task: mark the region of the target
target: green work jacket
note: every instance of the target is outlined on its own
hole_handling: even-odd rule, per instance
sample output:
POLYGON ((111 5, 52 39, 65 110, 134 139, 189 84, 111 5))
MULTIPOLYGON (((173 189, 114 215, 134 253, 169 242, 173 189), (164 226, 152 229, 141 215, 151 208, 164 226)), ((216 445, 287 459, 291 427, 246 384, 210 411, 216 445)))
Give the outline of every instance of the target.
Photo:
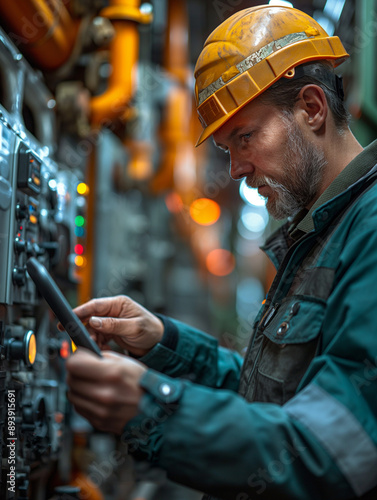
POLYGON ((169 478, 206 493, 209 498, 240 500, 260 499, 281 500, 377 499, 377 161, 377 148, 375 144, 356 181, 338 194, 317 207, 311 215, 313 228, 293 240, 286 224, 266 242, 265 250, 279 270, 264 305, 251 326, 251 341, 244 360, 236 353, 219 346, 214 338, 175 320, 167 319, 168 330, 175 330, 176 345, 157 344, 142 360, 149 368, 140 382, 145 391, 140 406, 140 414, 126 426, 122 438, 134 455, 150 461, 165 470, 169 478))

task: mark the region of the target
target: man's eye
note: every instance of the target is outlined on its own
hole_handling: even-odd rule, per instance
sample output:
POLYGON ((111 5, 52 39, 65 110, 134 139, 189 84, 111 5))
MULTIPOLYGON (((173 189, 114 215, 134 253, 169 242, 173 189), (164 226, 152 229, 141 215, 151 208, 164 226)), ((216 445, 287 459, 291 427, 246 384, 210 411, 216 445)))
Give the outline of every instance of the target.
POLYGON ((252 132, 248 132, 250 133, 243 134, 240 136, 242 141, 247 143, 250 138, 251 138, 252 134, 252 132))

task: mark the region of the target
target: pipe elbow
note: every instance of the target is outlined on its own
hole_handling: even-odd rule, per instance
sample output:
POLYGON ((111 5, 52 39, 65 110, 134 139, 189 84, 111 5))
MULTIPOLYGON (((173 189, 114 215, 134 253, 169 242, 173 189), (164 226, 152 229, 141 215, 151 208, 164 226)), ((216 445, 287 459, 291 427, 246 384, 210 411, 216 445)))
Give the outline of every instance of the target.
MULTIPOLYGON (((93 97, 91 101, 91 123, 95 126, 121 119, 133 94, 136 77, 136 69, 138 60, 139 48, 139 35, 137 22, 142 22, 142 19, 133 19, 134 11, 136 12, 136 6, 127 6, 127 0, 116 18, 112 21, 115 31, 115 35, 110 47, 110 62, 112 70, 109 80, 109 85, 107 90, 101 95, 93 97), (125 17, 122 19, 122 12, 125 17)), ((114 10, 107 11, 115 8, 119 10, 121 6, 113 5, 103 11, 104 17, 115 16, 114 10)))

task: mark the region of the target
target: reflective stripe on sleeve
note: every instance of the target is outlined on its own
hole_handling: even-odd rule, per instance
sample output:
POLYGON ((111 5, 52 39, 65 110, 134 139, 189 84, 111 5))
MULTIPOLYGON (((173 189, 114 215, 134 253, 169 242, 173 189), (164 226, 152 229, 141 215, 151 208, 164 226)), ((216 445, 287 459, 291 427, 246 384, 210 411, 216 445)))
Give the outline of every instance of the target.
POLYGON ((296 396, 286 403, 283 407, 291 417, 301 422, 316 438, 331 456, 353 489, 357 496, 361 496, 372 488, 377 485, 377 448, 357 419, 344 405, 318 386, 314 384, 310 384, 296 396))

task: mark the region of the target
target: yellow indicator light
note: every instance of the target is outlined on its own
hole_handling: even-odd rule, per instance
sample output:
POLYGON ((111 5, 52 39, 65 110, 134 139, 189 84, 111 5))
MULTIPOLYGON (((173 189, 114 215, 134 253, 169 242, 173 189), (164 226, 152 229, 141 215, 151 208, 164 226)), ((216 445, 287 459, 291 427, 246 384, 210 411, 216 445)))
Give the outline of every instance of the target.
POLYGON ((34 333, 32 333, 29 338, 28 347, 27 345, 28 360, 31 366, 32 365, 33 365, 35 361, 37 350, 36 342, 36 338, 34 333))
POLYGON ((74 260, 76 266, 81 267, 85 266, 86 262, 86 259, 82 256, 77 254, 74 260))
POLYGON ((223 249, 214 249, 207 255, 206 260, 206 264, 208 271, 212 274, 216 276, 225 276, 229 274, 234 270, 235 264, 235 259, 233 255, 230 251, 223 249))
POLYGON ((74 353, 77 349, 77 348, 74 342, 72 341, 71 340, 72 353, 74 353))
POLYGON ((81 195, 87 195, 89 192, 89 188, 87 184, 85 183, 79 183, 77 187, 77 193, 81 195))
POLYGON ((197 223, 205 226, 214 224, 220 217, 221 211, 219 204, 212 200, 207 198, 201 198, 192 202, 190 206, 190 215, 193 220, 197 223))
POLYGON ((34 215, 30 215, 29 219, 32 224, 37 224, 38 220, 36 216, 34 215))

